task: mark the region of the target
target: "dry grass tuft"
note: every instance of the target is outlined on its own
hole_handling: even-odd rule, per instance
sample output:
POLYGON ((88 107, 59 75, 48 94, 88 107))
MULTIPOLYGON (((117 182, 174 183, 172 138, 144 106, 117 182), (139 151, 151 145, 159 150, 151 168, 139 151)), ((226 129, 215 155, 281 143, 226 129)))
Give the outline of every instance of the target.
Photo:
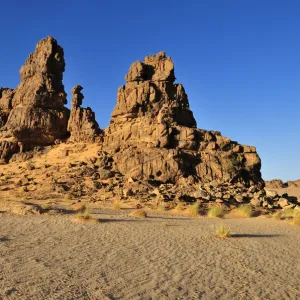
POLYGON ((251 206, 249 205, 243 205, 233 210, 233 213, 238 216, 244 218, 249 218, 253 216, 253 211, 251 206))
POLYGON ((194 203, 194 204, 188 206, 188 213, 192 214, 193 215, 199 215, 199 205, 198 203, 194 203))
POLYGON ((272 219, 277 220, 281 220, 282 219, 282 215, 281 212, 274 212, 276 213, 272 214, 272 219))
POLYGON ((217 227, 216 232, 216 236, 220 238, 227 238, 231 237, 230 228, 227 226, 223 224, 221 224, 217 227))
POLYGON ((128 215, 130 216, 138 218, 146 218, 147 216, 147 214, 145 210, 141 209, 136 209, 138 210, 134 210, 128 215))
POLYGON ((93 218, 90 214, 88 209, 86 208, 84 212, 80 213, 78 213, 74 220, 75 222, 86 223, 84 222, 93 223, 97 223, 100 221, 98 220, 93 218))
POLYGON ((183 211, 185 208, 185 204, 182 202, 180 202, 176 205, 175 210, 179 211, 183 211))
POLYGON ((224 212, 225 213, 223 208, 219 206, 214 206, 212 207, 208 210, 207 215, 210 218, 222 218, 224 216, 224 212))
POLYGON ((165 205, 161 204, 162 205, 158 205, 157 210, 161 212, 165 212, 166 210, 166 209, 165 205))
POLYGON ((45 203, 41 205, 41 208, 44 210, 49 210, 53 207, 48 203, 45 203))
POLYGON ((116 210, 120 210, 121 208, 121 204, 119 200, 116 200, 113 204, 113 209, 116 210))
POLYGON ((294 211, 294 213, 292 223, 293 225, 300 226, 300 212, 298 211, 294 211))
POLYGON ((285 218, 292 218, 294 215, 294 209, 290 208, 285 208, 287 209, 283 209, 282 212, 282 216, 285 218))

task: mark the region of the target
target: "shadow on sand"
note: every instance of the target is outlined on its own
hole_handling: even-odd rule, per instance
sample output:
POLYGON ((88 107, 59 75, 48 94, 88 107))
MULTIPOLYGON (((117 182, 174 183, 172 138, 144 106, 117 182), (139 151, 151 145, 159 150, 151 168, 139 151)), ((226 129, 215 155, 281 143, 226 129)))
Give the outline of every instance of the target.
POLYGON ((0 242, 5 242, 11 240, 9 238, 5 237, 0 237, 0 242))
POLYGON ((177 216, 171 217, 157 216, 151 215, 153 216, 148 216, 147 219, 158 219, 173 220, 193 220, 192 218, 186 217, 175 217, 177 216))
POLYGON ((102 218, 98 219, 100 223, 118 222, 142 222, 146 221, 147 217, 146 219, 100 219, 102 218))
POLYGON ((282 236, 283 235, 275 234, 232 234, 231 237, 234 238, 273 238, 282 236))

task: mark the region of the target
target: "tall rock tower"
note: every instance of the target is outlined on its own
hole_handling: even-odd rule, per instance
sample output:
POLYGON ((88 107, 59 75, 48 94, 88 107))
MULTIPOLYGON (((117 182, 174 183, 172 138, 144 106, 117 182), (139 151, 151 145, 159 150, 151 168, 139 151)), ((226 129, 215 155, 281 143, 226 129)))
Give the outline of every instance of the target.
POLYGON ((53 143, 55 139, 63 137, 67 135, 67 125, 69 114, 69 110, 63 106, 67 103, 66 96, 62 82, 65 67, 64 52, 55 39, 51 37, 47 37, 38 43, 34 53, 30 54, 27 60, 20 71, 21 77, 21 82, 15 90, 11 103, 11 108, 6 124, 1 128, 0 137, 5 138, 14 138, 18 141, 24 143, 42 145, 48 145, 53 143))

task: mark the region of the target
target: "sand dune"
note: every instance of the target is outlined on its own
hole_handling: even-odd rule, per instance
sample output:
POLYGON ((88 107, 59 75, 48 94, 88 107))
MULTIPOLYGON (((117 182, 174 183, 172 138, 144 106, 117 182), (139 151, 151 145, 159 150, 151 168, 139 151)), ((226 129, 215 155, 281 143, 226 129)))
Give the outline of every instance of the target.
POLYGON ((96 217, 101 218, 102 222, 98 224, 76 224, 71 222, 73 215, 43 216, 20 216, 3 214, 0 218, 0 299, 300 299, 299 277, 300 273, 300 230, 284 221, 278 221, 261 217, 246 219, 217 219, 177 217, 162 215, 154 215, 142 220, 135 219, 127 216, 128 211, 123 210, 119 212, 102 209, 95 209, 96 217), (214 227, 223 222, 231 227, 233 237, 225 240, 214 237, 214 227))

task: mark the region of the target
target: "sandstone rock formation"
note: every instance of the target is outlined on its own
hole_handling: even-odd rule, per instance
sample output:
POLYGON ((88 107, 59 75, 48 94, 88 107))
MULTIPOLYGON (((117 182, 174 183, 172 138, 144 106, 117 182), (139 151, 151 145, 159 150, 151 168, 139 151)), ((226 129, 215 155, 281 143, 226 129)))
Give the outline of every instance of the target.
POLYGON ((90 108, 81 108, 83 97, 81 86, 75 86, 72 91, 72 107, 70 117, 68 108, 63 107, 66 103, 66 95, 62 81, 65 64, 63 50, 52 37, 47 37, 39 42, 34 53, 30 55, 21 70, 21 83, 15 90, 1 89, 0 98, 0 158, 7 161, 13 152, 32 149, 35 145, 50 145, 70 135, 69 140, 73 142, 89 142, 101 141, 100 149, 114 160, 112 172, 140 180, 155 180, 162 183, 183 181, 192 183, 218 181, 235 183, 239 181, 248 185, 263 185, 260 172, 261 163, 254 147, 241 145, 220 134, 220 132, 198 129, 183 86, 175 82, 174 62, 163 52, 146 57, 143 62, 138 61, 132 64, 126 76, 126 84, 118 89, 117 103, 112 113, 112 117, 109 127, 102 133, 95 119, 95 115, 90 108))
POLYGON ((188 98, 182 85, 175 84, 174 65, 170 57, 166 57, 164 51, 160 53, 146 57, 143 62, 136 62, 132 64, 126 77, 126 84, 118 89, 117 103, 112 115, 112 119, 109 126, 105 131, 102 149, 111 153, 115 162, 117 170, 128 177, 146 180, 154 179, 163 182, 175 182, 182 178, 195 182, 226 181, 236 182, 241 181, 248 185, 257 184, 263 185, 260 172, 261 162, 254 147, 239 144, 222 135, 218 132, 197 129, 195 120, 189 106, 188 98))
POLYGON ((69 140, 73 142, 88 142, 90 143, 95 142, 96 138, 100 135, 101 131, 98 124, 95 119, 95 113, 89 108, 81 108, 82 102, 84 97, 81 91, 83 89, 79 84, 72 89, 72 104, 69 122, 68 123, 68 131, 70 132, 70 136, 69 140))
POLYGON ((55 139, 67 136, 67 126, 69 111, 64 106, 66 103, 66 95, 62 81, 65 65, 63 49, 58 45, 56 40, 50 36, 38 42, 34 53, 30 54, 27 60, 20 71, 21 77, 21 82, 14 92, 13 98, 10 99, 6 92, 5 99, 1 98, 1 106, 5 104, 8 109, 12 108, 9 114, 6 124, 1 129, 0 134, 0 138, 13 138, 20 142, 32 145, 48 145, 53 143, 55 139))

